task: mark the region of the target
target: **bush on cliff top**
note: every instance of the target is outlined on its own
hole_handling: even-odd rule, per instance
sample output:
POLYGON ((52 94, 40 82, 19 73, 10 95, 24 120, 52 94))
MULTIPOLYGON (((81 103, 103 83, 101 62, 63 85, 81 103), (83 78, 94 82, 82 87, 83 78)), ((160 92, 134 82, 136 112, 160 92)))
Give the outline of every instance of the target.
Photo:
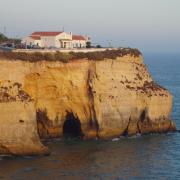
POLYGON ((34 62, 45 60, 48 61, 60 61, 66 63, 70 60, 85 59, 98 61, 97 60, 111 59, 115 59, 118 57, 122 57, 126 55, 130 55, 136 57, 137 57, 142 54, 140 52, 140 51, 136 49, 124 48, 125 49, 109 50, 101 51, 82 53, 84 52, 72 52, 66 53, 58 52, 58 51, 54 53, 48 52, 42 53, 44 52, 32 52, 34 53, 26 52, 0 52, 0 58, 4 58, 12 60, 20 60, 34 62))

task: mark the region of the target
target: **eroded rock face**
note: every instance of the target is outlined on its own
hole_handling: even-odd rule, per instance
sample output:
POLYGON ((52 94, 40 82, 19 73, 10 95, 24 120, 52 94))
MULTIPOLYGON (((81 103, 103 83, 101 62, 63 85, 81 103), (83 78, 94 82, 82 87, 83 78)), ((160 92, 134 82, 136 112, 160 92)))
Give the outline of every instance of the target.
MULTIPOLYGON (((145 65, 144 66, 142 56, 136 57, 129 55, 112 60, 110 59, 100 61, 80 60, 76 60, 65 64, 60 62, 54 62, 44 61, 33 63, 18 61, 7 61, 9 60, 0 61, 1 72, 0 73, 0 81, 3 82, 7 81, 16 86, 20 85, 19 89, 15 91, 16 96, 11 95, 11 90, 4 85, 0 94, 0 117, 0 127, 5 130, 0 132, 0 138, 18 141, 26 149, 24 142, 26 138, 30 140, 27 144, 32 144, 31 152, 33 152, 33 145, 42 149, 39 151, 44 152, 43 147, 39 140, 38 133, 41 138, 46 138, 59 137, 64 135, 64 129, 65 123, 69 133, 70 128, 67 124, 74 124, 82 131, 78 133, 86 139, 91 138, 101 138, 103 139, 115 137, 122 135, 133 135, 139 133, 167 132, 175 130, 175 125, 170 118, 172 106, 172 95, 165 89, 156 84, 152 79, 145 65), (11 128, 19 130, 17 134, 11 133, 11 136, 4 135, 6 130, 7 135, 11 128), (71 122, 67 123, 68 119, 68 113, 72 113, 71 122), (9 97, 2 98, 4 92, 9 97)), ((4 148, 4 143, 0 143, 0 152, 4 152, 6 148, 4 148)), ((10 143, 9 149, 13 149, 14 144, 10 143)))
POLYGON ((92 82, 92 88, 94 96, 94 105, 97 116, 99 127, 99 132, 98 130, 99 137, 106 138, 120 134, 133 135, 139 133, 166 132, 175 129, 175 127, 173 123, 170 119, 171 110, 172 106, 172 97, 170 93, 165 89, 154 83, 146 67, 143 63, 142 57, 139 58, 125 57, 119 59, 115 61, 111 61, 106 60, 105 62, 96 62, 96 69, 94 73, 94 77, 92 82))
POLYGON ((20 83, 15 82, 13 83, 9 81, 5 81, 0 83, 0 154, 26 155, 45 154, 49 153, 48 149, 41 144, 38 133, 37 132, 36 111, 34 103, 31 98, 27 93, 22 90, 20 83))

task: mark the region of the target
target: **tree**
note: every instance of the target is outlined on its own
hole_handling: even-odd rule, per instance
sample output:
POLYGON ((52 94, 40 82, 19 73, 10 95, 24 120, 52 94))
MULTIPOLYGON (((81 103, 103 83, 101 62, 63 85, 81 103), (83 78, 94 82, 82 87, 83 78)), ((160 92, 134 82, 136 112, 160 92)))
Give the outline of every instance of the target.
POLYGON ((0 42, 3 42, 8 40, 8 39, 4 34, 0 33, 0 42))
POLYGON ((86 48, 91 48, 91 42, 88 41, 86 44, 86 48))
POLYGON ((96 47, 97 48, 102 48, 102 46, 98 44, 96 47))

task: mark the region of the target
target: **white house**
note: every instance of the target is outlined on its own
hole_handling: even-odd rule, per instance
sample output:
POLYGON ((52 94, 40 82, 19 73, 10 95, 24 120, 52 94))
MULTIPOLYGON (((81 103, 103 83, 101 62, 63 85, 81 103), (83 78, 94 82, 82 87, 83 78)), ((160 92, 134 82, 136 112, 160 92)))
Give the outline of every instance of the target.
POLYGON ((30 36, 23 38, 21 42, 23 44, 30 45, 31 46, 36 45, 42 47, 41 38, 37 36, 30 36))
POLYGON ((26 45, 33 46, 37 46, 47 48, 55 47, 56 48, 85 48, 88 41, 90 41, 90 38, 86 36, 76 35, 72 35, 72 33, 60 32, 33 32, 32 34, 27 37, 23 38, 21 43, 26 45))
POLYGON ((88 39, 90 38, 79 35, 72 35, 72 44, 73 48, 86 48, 86 43, 90 40, 88 39))

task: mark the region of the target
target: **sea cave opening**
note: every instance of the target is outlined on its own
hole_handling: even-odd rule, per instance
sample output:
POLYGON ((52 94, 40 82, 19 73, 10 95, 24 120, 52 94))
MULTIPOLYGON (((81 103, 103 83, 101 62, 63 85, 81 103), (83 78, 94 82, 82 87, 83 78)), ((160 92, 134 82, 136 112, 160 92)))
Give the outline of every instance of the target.
POLYGON ((146 110, 143 110, 140 116, 140 121, 143 122, 146 118, 146 110))
POLYGON ((66 137, 70 138, 68 137, 73 138, 79 138, 83 137, 83 133, 82 133, 80 120, 74 116, 75 115, 71 112, 68 112, 66 116, 66 119, 63 126, 63 134, 66 139, 66 137))

